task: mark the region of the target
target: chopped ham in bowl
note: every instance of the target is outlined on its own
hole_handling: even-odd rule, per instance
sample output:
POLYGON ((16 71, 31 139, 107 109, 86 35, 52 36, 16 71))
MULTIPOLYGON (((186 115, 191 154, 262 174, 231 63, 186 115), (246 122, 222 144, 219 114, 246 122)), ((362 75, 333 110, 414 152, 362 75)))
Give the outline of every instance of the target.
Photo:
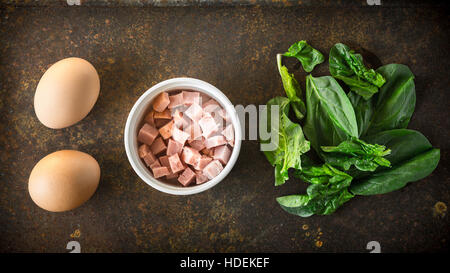
POLYGON ((177 179, 181 186, 186 187, 204 183, 218 176, 228 162, 233 149, 228 143, 235 138, 233 124, 227 123, 228 117, 225 110, 213 99, 194 91, 183 90, 181 91, 162 92, 156 98, 144 118, 144 123, 139 131, 137 138, 140 144, 139 153, 155 178, 170 180, 177 179), (149 123, 150 119, 154 125, 163 120, 167 123, 158 129, 149 123), (164 161, 162 167, 157 158, 164 161))
POLYGON ((159 190, 167 193, 181 195, 197 193, 205 190, 217 184, 228 174, 235 163, 240 149, 241 136, 239 120, 233 106, 223 93, 211 85, 202 81, 188 78, 177 78, 159 83, 143 94, 132 108, 125 127, 125 145, 128 158, 134 170, 146 183, 159 190))

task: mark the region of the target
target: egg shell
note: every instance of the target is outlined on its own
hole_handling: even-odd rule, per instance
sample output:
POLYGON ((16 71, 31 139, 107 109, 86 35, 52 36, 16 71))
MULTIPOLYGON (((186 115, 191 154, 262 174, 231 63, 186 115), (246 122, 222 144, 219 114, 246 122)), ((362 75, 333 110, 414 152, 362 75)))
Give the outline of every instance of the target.
POLYGON ((41 159, 34 167, 30 175, 28 187, 31 198, 38 206, 46 210, 54 212, 58 212, 70 210, 78 207, 91 198, 98 186, 100 178, 100 168, 98 163, 93 157, 86 153, 74 150, 62 150, 50 154, 41 159))
POLYGON ((83 59, 75 57, 71 57, 59 61, 52 65, 44 74, 41 78, 36 89, 34 100, 34 106, 35 112, 40 122, 49 128, 58 129, 70 126, 78 122, 88 115, 95 103, 99 95, 100 85, 100 80, 97 72, 93 65, 83 59))

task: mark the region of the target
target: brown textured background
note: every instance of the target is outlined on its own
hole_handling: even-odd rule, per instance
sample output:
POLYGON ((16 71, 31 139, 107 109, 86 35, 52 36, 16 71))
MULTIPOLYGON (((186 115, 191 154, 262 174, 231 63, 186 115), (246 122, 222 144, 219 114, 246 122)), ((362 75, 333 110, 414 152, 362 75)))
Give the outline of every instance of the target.
MULTIPOLYGON (((366 243, 373 240, 380 241, 382 252, 437 252, 449 250, 449 220, 447 211, 434 208, 437 202, 450 203, 448 159, 450 144, 449 125, 449 18, 448 7, 414 6, 374 7, 352 4, 348 7, 302 5, 298 7, 276 8, 272 6, 230 7, 139 8, 135 7, 72 7, 53 5, 46 7, 13 7, 14 1, 1 1, 0 14, 0 252, 66 252, 66 243, 71 240, 79 241, 83 252, 366 252, 366 243), (330 216, 302 218, 287 214, 276 204, 275 197, 296 193, 305 190, 305 184, 292 178, 286 185, 274 188, 273 170, 260 151, 257 141, 244 141, 238 162, 227 178, 211 190, 192 196, 172 196, 158 192, 139 179, 128 163, 123 144, 123 131, 128 112, 139 96, 154 84, 173 77, 188 76, 204 80, 220 88, 234 104, 264 104, 269 98, 284 94, 276 67, 275 54, 286 50, 294 41, 305 39, 313 46, 326 54, 334 43, 341 42, 371 53, 366 59, 375 66, 396 62, 408 65, 416 76, 417 107, 409 127, 421 131, 437 147, 441 148, 441 162, 432 175, 393 193, 378 196, 356 197, 330 216), (61 130, 50 130, 38 122, 33 109, 33 95, 40 77, 51 64, 70 55, 88 59, 99 71, 101 82, 100 97, 91 113, 77 125, 61 130), (101 184, 92 199, 77 209, 62 213, 49 213, 36 206, 30 198, 27 189, 27 179, 34 164, 48 153, 67 148, 80 150, 91 154, 98 160, 102 170, 101 184)), ((314 69, 313 76, 328 74, 327 62, 314 69)), ((298 80, 304 85, 305 72, 295 69, 298 80)), ((289 68, 293 71, 296 62, 288 61, 289 68)))

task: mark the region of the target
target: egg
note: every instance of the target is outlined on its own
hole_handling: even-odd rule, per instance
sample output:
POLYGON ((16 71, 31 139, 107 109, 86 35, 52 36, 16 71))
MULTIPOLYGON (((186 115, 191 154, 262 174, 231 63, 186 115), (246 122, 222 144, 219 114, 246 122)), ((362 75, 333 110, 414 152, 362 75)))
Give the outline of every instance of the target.
POLYGON ((100 82, 98 74, 94 66, 87 61, 81 58, 71 57, 59 61, 52 65, 42 76, 37 86, 34 98, 34 107, 37 117, 41 123, 50 128, 57 129, 68 127, 80 121, 87 116, 96 102, 99 95, 100 86, 100 82))
POLYGON ((62 150, 50 154, 41 159, 34 167, 29 178, 28 189, 32 200, 40 207, 48 211, 55 212, 67 211, 78 207, 91 198, 98 186, 100 178, 100 168, 98 162, 90 155, 86 153, 74 150, 62 150))

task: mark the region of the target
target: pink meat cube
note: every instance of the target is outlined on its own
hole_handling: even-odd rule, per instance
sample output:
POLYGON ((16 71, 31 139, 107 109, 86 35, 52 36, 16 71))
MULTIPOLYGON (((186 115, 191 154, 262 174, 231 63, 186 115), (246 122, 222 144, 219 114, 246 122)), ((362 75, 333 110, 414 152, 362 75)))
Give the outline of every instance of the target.
POLYGON ((202 107, 204 108, 209 105, 214 104, 220 107, 220 106, 216 100, 212 99, 209 100, 203 103, 202 107))
POLYGON ((183 145, 190 136, 190 134, 177 128, 178 127, 174 126, 172 132, 172 136, 174 140, 182 144, 183 145))
POLYGON ((144 120, 145 122, 151 124, 149 125, 155 126, 154 119, 154 110, 152 110, 145 116, 144 120))
POLYGON ((189 122, 182 112, 177 109, 173 114, 173 117, 175 125, 178 128, 186 128, 184 127, 188 126, 189 122))
POLYGON ((181 153, 183 149, 183 144, 180 143, 171 139, 169 139, 167 147, 167 155, 170 156, 176 154, 181 154, 181 153))
POLYGON ((201 154, 196 150, 190 147, 186 146, 183 148, 182 157, 182 161, 187 164, 194 166, 197 164, 201 157, 201 154))
POLYGON ((167 139, 171 137, 172 136, 174 121, 172 120, 165 125, 159 129, 159 132, 164 139, 167 139))
POLYGON ((212 135, 218 132, 219 128, 218 126, 212 117, 208 116, 204 116, 203 118, 199 120, 198 124, 200 125, 202 132, 202 133, 205 138, 209 138, 212 135))
POLYGON ((201 106, 206 102, 210 100, 210 98, 207 94, 201 93, 200 94, 200 101, 199 105, 201 105, 201 106))
POLYGON ((200 93, 198 92, 186 91, 182 91, 184 103, 186 105, 199 104, 200 102, 200 93))
POLYGON ((197 121, 191 121, 184 131, 190 134, 189 140, 197 140, 202 138, 202 131, 197 121))
POLYGON ((232 124, 230 124, 221 132, 224 137, 225 135, 226 140, 229 142, 234 140, 234 129, 232 124))
POLYGON ((152 170, 157 167, 161 167, 161 165, 158 159, 156 159, 149 167, 151 168, 149 169, 153 169, 152 170))
POLYGON ((180 159, 178 154, 174 154, 174 155, 168 157, 169 162, 171 171, 174 173, 176 173, 184 169, 185 169, 185 167, 182 163, 180 159))
POLYGON ((158 130, 154 127, 147 123, 146 122, 140 130, 139 131, 137 140, 148 145, 151 145, 158 135, 159 134, 158 130))
POLYGON ((226 144, 227 144, 227 142, 224 136, 220 135, 216 135, 218 136, 213 136, 205 140, 205 144, 206 148, 211 149, 211 148, 226 144))
POLYGON ((231 150, 226 146, 228 145, 223 145, 214 148, 214 157, 212 157, 216 160, 219 160, 223 165, 227 164, 231 155, 231 150))
POLYGON ((204 141, 203 139, 200 139, 196 140, 188 140, 189 146, 190 146, 195 149, 199 151, 200 151, 205 148, 204 141))
POLYGON ((147 166, 151 166, 156 160, 156 157, 150 152, 148 153, 147 153, 145 157, 143 159, 147 166))
POLYGON ((188 166, 178 178, 178 180, 183 186, 187 186, 193 181, 196 176, 194 172, 193 172, 188 166))
POLYGON ((155 119, 155 127, 158 129, 162 128, 164 126, 168 123, 169 123, 169 120, 165 119, 155 119))
POLYGON ((170 109, 178 107, 182 105, 183 105, 183 95, 181 92, 177 94, 169 96, 170 104, 169 102, 168 108, 170 109))
POLYGON ((203 174, 207 176, 209 178, 207 179, 212 179, 218 175, 223 169, 223 167, 221 163, 217 160, 212 160, 203 170, 203 174))
POLYGON ((177 179, 179 175, 180 174, 175 173, 171 173, 168 175, 166 175, 166 179, 172 181, 177 180, 177 179))
POLYGON ((228 112, 226 112, 223 108, 219 110, 218 113, 225 121, 229 121, 230 120, 230 116, 229 116, 228 112))
POLYGON ((207 104, 202 107, 204 112, 207 113, 218 112, 222 109, 221 108, 217 103, 209 103, 211 104, 207 104))
POLYGON ((138 153, 140 158, 144 158, 147 154, 148 153, 150 152, 150 147, 148 145, 144 144, 140 145, 138 149, 138 153))
POLYGON ((154 99, 153 104, 153 109, 158 112, 162 112, 166 109, 170 102, 168 93, 166 92, 162 92, 154 99))
POLYGON ((198 161, 196 165, 195 164, 194 169, 199 170, 203 170, 213 159, 211 157, 203 155, 198 161))
POLYGON ((158 178, 163 176, 170 175, 170 173, 167 167, 156 167, 152 169, 153 174, 155 178, 158 178))
POLYGON ((192 120, 195 121, 197 121, 201 119, 203 115, 203 110, 201 106, 200 106, 196 103, 194 103, 183 113, 192 120))
POLYGON ((157 155, 162 152, 166 151, 167 147, 162 138, 160 137, 158 137, 152 144, 150 147, 153 154, 156 155, 157 155))
POLYGON ((205 147, 205 148, 201 150, 201 153, 205 155, 212 156, 213 156, 213 150, 211 149, 209 149, 205 147))
POLYGON ((201 184, 208 181, 209 180, 207 176, 205 175, 200 171, 196 171, 195 174, 196 172, 196 184, 201 184))
POLYGON ((162 112, 154 112, 153 118, 156 119, 164 119, 168 120, 172 119, 171 112, 169 109, 166 109, 162 112))
POLYGON ((167 155, 164 155, 159 157, 159 161, 163 167, 164 166, 170 168, 170 165, 169 160, 167 155))

